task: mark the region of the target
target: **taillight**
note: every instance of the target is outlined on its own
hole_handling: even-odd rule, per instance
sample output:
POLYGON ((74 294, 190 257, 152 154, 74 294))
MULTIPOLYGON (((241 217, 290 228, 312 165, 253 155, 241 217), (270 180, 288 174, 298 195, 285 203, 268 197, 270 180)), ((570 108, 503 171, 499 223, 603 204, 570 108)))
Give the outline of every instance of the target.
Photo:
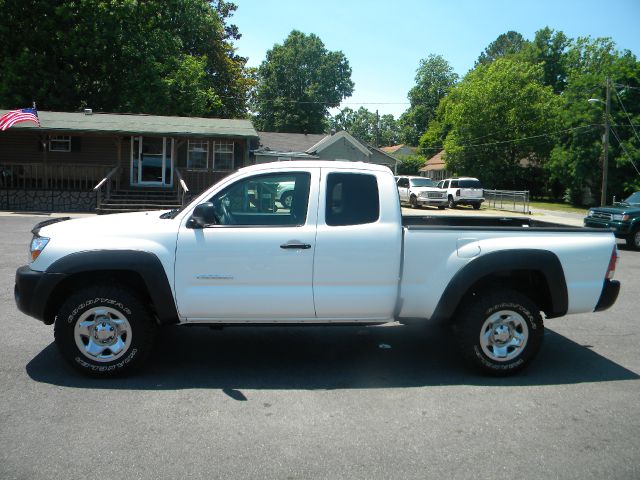
POLYGON ((618 258, 617 249, 618 248, 614 246, 609 263, 606 274, 606 279, 612 280, 614 276, 618 258))

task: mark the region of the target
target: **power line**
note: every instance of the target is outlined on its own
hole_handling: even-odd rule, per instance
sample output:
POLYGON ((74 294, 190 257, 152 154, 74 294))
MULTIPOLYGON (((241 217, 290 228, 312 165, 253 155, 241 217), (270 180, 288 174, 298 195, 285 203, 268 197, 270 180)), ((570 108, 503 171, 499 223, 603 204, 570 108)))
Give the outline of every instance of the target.
POLYGON ((640 176, 640 172, 633 161, 626 148, 613 128, 609 128, 617 140, 619 145, 620 145, 631 163, 638 174, 640 176))
MULTIPOLYGON (((578 130, 597 127, 601 127, 601 124, 590 124, 557 131, 544 133, 542 134, 514 139, 505 140, 488 143, 478 144, 456 145, 457 148, 470 148, 490 146, 500 145, 514 143, 534 139, 549 137, 578 130)), ((440 150, 445 149, 443 145, 438 147, 433 147, 425 148, 428 150, 440 150)))
POLYGON ((617 89, 614 89, 617 99, 629 121, 629 123, 632 127, 636 137, 639 141, 640 140, 640 136, 639 136, 625 107, 618 93, 617 89))

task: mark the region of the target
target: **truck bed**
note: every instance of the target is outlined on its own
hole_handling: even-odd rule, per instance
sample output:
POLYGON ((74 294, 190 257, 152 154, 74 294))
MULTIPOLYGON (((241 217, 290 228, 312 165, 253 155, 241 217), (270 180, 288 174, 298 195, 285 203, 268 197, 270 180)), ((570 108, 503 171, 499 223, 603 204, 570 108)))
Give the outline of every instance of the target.
POLYGON ((484 230, 489 229, 514 229, 519 230, 523 228, 530 228, 570 232, 589 230, 594 230, 580 227, 558 224, 534 219, 527 217, 470 216, 415 216, 411 215, 402 217, 402 226, 411 230, 417 229, 454 227, 457 229, 480 229, 484 230))

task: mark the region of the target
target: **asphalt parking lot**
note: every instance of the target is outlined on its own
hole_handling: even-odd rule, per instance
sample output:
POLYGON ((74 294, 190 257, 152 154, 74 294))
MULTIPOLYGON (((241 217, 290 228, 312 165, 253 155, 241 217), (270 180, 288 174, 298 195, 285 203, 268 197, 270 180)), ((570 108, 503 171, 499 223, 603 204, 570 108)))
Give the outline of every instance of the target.
POLYGON ((497 379, 478 376, 459 361, 443 327, 411 328, 392 325, 380 327, 232 328, 221 330, 176 327, 164 330, 149 366, 132 378, 105 380, 87 379, 67 367, 54 348, 52 329, 16 311, 13 298, 14 269, 26 262, 31 228, 42 216, 0 214, 0 304, 2 333, 0 340, 0 479, 99 479, 213 478, 336 479, 515 478, 625 479, 640 478, 640 340, 638 323, 640 252, 630 251, 619 241, 621 256, 616 276, 623 284, 619 301, 607 312, 548 320, 545 344, 535 363, 516 377, 497 379))

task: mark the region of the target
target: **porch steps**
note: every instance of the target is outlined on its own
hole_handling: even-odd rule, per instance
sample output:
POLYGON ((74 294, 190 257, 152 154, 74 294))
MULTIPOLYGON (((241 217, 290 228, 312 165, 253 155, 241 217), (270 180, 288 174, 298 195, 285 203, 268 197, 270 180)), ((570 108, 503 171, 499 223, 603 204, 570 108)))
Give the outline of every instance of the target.
POLYGON ((137 189, 135 190, 121 190, 113 191, 109 197, 103 199, 100 205, 95 211, 99 214, 119 213, 154 210, 169 210, 182 206, 175 190, 142 189, 137 189))

